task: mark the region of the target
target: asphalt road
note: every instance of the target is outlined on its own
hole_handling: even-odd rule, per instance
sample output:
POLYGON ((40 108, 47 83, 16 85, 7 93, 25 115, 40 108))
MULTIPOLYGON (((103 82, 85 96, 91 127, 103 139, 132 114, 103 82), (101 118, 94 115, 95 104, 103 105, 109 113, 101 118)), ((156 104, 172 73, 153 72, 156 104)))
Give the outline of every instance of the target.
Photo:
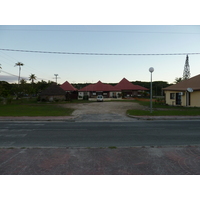
POLYGON ((27 147, 48 147, 46 148, 55 147, 123 147, 146 146, 155 146, 188 145, 200 145, 200 131, 199 120, 187 121, 179 120, 181 121, 168 121, 140 121, 116 123, 108 122, 96 122, 91 123, 87 122, 82 123, 80 122, 4 122, 0 122, 0 147, 20 147, 18 148, 27 147))

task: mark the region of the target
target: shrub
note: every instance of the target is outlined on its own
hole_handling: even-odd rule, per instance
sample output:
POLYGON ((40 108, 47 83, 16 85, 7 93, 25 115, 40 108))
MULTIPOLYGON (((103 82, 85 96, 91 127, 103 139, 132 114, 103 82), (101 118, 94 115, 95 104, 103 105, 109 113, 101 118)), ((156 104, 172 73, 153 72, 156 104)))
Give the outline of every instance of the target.
POLYGON ((164 105, 165 104, 165 100, 162 98, 158 98, 155 100, 155 104, 164 105))

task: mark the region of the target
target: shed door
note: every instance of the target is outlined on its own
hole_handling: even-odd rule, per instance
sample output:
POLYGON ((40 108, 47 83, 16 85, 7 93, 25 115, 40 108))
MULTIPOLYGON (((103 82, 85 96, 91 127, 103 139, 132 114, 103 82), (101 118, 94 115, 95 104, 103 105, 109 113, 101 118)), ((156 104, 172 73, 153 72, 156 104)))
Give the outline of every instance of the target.
POLYGON ((176 93, 176 105, 181 105, 181 97, 180 93, 176 93))

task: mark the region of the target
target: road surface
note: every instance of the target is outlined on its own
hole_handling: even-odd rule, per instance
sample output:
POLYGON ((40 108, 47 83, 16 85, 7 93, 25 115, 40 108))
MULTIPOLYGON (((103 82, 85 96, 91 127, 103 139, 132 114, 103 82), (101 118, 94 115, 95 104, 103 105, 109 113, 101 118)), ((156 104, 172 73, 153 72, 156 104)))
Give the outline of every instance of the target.
POLYGON ((10 148, 11 147, 20 147, 18 148, 27 147, 79 147, 123 147, 146 146, 154 146, 187 145, 200 145, 200 131, 199 120, 187 121, 168 121, 140 121, 116 123, 108 122, 98 122, 94 123, 84 122, 85 123, 77 122, 0 122, 0 147, 10 148))

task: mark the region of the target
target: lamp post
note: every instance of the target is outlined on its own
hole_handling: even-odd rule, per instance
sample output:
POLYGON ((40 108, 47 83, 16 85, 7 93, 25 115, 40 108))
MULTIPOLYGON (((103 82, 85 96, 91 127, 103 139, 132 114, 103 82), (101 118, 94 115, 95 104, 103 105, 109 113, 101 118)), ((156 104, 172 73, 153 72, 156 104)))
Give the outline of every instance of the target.
POLYGON ((151 74, 151 79, 150 92, 150 113, 152 113, 152 72, 155 70, 153 69, 155 68, 151 67, 150 66, 149 71, 151 74))

